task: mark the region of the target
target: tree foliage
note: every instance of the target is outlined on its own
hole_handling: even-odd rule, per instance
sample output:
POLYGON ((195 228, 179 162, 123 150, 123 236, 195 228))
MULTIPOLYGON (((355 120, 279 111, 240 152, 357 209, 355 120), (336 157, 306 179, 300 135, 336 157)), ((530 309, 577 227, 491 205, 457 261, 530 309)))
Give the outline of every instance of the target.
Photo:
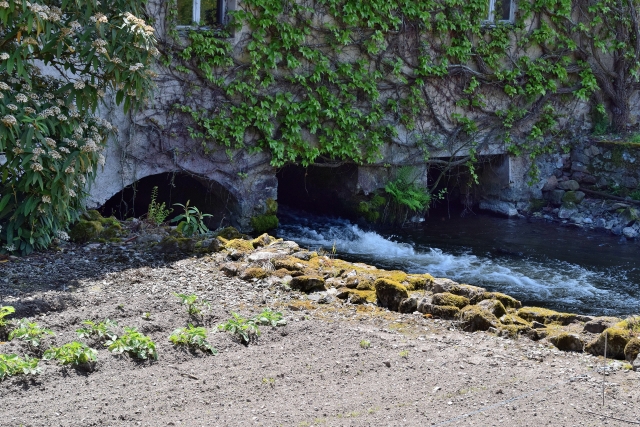
POLYGON ((141 105, 151 86, 154 74, 149 65, 156 54, 154 30, 138 17, 143 15, 145 2, 133 0, 62 0, 44 1, 0 0, 0 244, 0 252, 28 253, 35 249, 47 247, 55 236, 64 237, 67 224, 77 218, 83 196, 99 165, 105 163, 101 151, 108 135, 116 130, 111 124, 94 114, 104 97, 113 95, 117 104, 123 104, 125 111, 141 105))

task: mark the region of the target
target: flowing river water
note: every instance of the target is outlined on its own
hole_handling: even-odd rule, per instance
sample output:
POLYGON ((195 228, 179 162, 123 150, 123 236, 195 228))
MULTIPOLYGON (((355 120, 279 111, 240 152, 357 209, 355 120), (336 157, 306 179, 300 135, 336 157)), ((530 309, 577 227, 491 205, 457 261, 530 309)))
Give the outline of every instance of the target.
POLYGON ((482 215, 468 215, 463 218, 432 217, 416 228, 388 231, 368 231, 344 219, 314 216, 306 213, 280 212, 281 224, 277 231, 277 236, 297 242, 300 246, 314 250, 321 247, 330 252, 335 244, 337 257, 354 262, 363 262, 385 269, 398 269, 413 273, 429 273, 436 277, 447 277, 460 282, 484 287, 491 291, 500 291, 521 300, 524 304, 592 315, 610 315, 621 316, 640 313, 640 246, 618 237, 545 223, 531 223, 521 219, 508 219, 482 215))

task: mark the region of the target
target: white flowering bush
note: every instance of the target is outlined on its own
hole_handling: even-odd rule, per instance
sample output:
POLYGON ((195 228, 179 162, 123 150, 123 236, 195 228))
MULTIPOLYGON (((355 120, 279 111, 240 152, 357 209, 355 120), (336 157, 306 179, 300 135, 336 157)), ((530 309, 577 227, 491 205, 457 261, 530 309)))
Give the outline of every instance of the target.
POLYGON ((104 163, 103 148, 109 134, 116 131, 110 123, 94 115, 96 109, 107 93, 114 93, 117 104, 122 104, 125 111, 142 105, 151 87, 154 74, 149 65, 158 52, 155 46, 154 30, 141 19, 145 2, 137 0, 54 0, 14 1, 0 1, 0 253, 26 253, 47 247, 55 237, 66 236, 65 228, 80 215, 85 190, 94 177, 98 166, 104 163))

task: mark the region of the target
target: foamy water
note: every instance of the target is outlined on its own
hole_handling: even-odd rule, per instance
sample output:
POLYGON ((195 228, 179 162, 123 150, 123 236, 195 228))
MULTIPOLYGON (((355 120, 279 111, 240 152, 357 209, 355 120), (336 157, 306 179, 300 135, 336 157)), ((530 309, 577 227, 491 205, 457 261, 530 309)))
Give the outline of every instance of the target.
POLYGON ((353 261, 367 262, 380 268, 404 270, 413 273, 428 273, 436 277, 447 277, 457 281, 467 283, 510 294, 528 304, 535 304, 558 310, 571 310, 586 314, 609 315, 622 315, 640 312, 638 296, 628 290, 638 291, 638 284, 630 282, 623 269, 609 268, 594 268, 576 263, 547 259, 542 254, 538 257, 504 257, 473 255, 470 250, 462 248, 455 251, 448 251, 426 245, 400 241, 398 237, 386 237, 376 232, 363 230, 347 220, 303 217, 291 217, 278 230, 278 236, 295 241, 301 246, 313 250, 321 248, 330 252, 335 245, 338 256, 353 261))

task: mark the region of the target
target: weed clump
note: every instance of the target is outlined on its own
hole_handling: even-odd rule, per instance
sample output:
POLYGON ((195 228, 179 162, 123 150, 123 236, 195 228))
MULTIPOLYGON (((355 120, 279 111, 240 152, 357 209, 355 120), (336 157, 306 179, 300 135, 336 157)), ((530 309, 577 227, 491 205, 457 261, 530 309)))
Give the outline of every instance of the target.
POLYGON ((75 365, 77 366, 86 365, 97 361, 97 351, 94 349, 89 347, 85 344, 77 342, 72 342, 59 347, 52 347, 45 351, 43 358, 45 360, 49 360, 53 359, 57 360, 64 365, 75 365))
POLYGON ((176 329, 169 337, 169 341, 173 343, 176 346, 187 346, 193 349, 198 349, 204 352, 208 352, 212 354, 217 354, 217 350, 207 341, 207 333, 205 327, 194 327, 191 323, 187 326, 189 327, 176 329))

